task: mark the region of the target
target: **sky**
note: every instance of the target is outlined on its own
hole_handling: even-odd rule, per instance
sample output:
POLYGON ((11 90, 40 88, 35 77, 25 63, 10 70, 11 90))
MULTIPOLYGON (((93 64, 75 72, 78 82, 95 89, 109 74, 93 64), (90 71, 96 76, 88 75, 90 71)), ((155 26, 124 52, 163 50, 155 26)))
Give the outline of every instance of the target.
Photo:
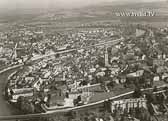
MULTIPOLYGON (((60 8, 62 7, 64 8, 69 7, 69 8, 86 6, 88 5, 95 4, 99 4, 103 2, 124 2, 128 1, 129 2, 133 2, 137 0, 0 0, 0 9, 11 9, 28 8, 45 8, 56 7, 60 8)), ((165 0, 139 0, 137 1, 145 2, 162 1, 167 1, 165 0)))

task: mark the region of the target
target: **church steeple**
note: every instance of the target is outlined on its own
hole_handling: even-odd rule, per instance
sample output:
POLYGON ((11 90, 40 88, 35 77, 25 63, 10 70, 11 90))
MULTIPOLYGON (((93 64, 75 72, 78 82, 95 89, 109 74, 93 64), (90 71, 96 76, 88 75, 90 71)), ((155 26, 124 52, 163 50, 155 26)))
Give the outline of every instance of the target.
POLYGON ((109 67, 110 66, 109 61, 109 59, 107 47, 105 44, 105 56, 104 54, 105 62, 105 67, 109 67))

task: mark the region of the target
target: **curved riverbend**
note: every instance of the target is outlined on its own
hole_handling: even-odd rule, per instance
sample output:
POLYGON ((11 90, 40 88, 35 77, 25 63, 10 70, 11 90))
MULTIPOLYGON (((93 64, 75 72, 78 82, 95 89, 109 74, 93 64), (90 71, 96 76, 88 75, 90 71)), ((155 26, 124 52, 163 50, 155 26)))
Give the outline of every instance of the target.
POLYGON ((16 65, 16 66, 9 67, 0 71, 0 76, 1 74, 0 79, 0 116, 6 116, 11 115, 18 114, 19 111, 16 109, 6 101, 4 95, 3 97, 4 93, 4 88, 7 82, 7 79, 9 75, 17 69, 23 65, 21 63, 20 65, 16 65))

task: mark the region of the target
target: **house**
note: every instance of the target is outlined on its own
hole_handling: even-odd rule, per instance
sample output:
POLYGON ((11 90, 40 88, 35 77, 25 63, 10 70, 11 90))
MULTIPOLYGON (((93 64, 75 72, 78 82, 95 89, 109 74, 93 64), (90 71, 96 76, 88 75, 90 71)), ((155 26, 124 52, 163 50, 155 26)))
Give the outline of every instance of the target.
POLYGON ((154 59, 153 61, 153 65, 159 66, 164 65, 164 60, 160 59, 154 59))
POLYGON ((141 29, 136 29, 136 37, 140 37, 144 35, 146 31, 145 31, 141 29))
POLYGON ((64 95, 60 89, 58 90, 52 91, 48 93, 48 99, 47 103, 49 107, 56 106, 64 106, 65 93, 64 95))
POLYGON ((158 67, 157 67, 156 71, 159 75, 159 73, 163 73, 168 72, 168 68, 165 66, 160 66, 158 67))
POLYGON ((11 92, 12 99, 10 100, 13 102, 17 102, 17 99, 22 96, 23 97, 29 97, 33 96, 33 88, 24 88, 20 89, 13 89, 9 92, 11 92))
POLYGON ((117 108, 121 108, 123 111, 125 109, 129 111, 130 108, 141 108, 142 107, 147 108, 146 103, 148 101, 143 98, 137 98, 135 99, 125 99, 112 102, 111 107, 111 111, 114 112, 114 110, 119 109, 117 108))
POLYGON ((138 70, 138 71, 128 74, 127 73, 127 77, 138 77, 143 76, 144 72, 144 70, 138 70))
POLYGON ((77 91, 78 91, 81 92, 79 91, 84 92, 89 92, 102 91, 101 86, 101 84, 99 82, 98 84, 88 85, 80 87, 77 87, 77 91))
POLYGON ((150 87, 152 83, 151 79, 151 75, 148 71, 142 70, 138 70, 138 71, 130 73, 126 75, 126 83, 127 85, 132 84, 136 84, 134 85, 139 84, 142 86, 145 85, 145 86, 150 85, 150 87))

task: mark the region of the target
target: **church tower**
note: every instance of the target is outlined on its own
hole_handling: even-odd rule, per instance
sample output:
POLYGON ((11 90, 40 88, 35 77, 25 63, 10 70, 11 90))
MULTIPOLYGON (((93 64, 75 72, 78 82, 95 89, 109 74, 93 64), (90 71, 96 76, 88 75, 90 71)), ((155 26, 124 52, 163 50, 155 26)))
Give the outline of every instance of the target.
POLYGON ((109 58, 108 53, 107 46, 105 46, 105 56, 104 54, 105 62, 105 67, 109 67, 110 66, 109 62, 109 58))

